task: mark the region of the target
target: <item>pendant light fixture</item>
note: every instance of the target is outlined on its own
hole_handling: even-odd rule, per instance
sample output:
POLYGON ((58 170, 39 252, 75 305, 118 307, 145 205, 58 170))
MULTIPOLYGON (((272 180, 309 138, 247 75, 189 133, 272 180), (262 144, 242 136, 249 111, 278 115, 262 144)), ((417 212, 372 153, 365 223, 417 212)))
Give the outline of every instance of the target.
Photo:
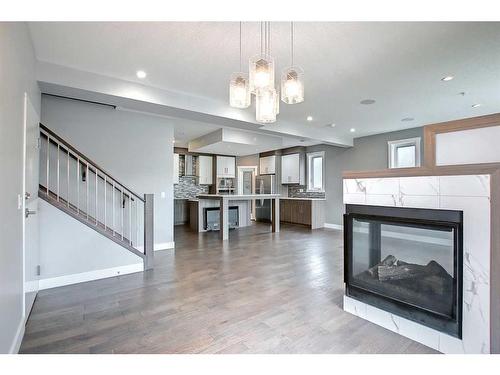
POLYGON ((273 88, 267 87, 269 88, 258 89, 256 95, 256 120, 259 122, 268 124, 269 123, 273 123, 276 121, 276 117, 278 110, 279 97, 276 90, 273 88))
POLYGON ((256 90, 271 87, 269 88, 274 88, 274 59, 269 55, 270 31, 270 22, 261 22, 261 29, 260 33, 261 43, 261 52, 249 59, 249 69, 250 89, 252 93, 256 93, 256 90))
POLYGON ((282 101, 288 104, 293 104, 303 102, 304 98, 303 70, 299 67, 294 65, 294 25, 291 21, 291 49, 291 65, 283 71, 281 78, 281 85, 277 89, 275 86, 275 63, 270 53, 271 47, 271 27, 270 22, 260 22, 260 53, 249 59, 249 74, 247 75, 241 72, 241 60, 242 56, 241 37, 241 21, 240 23, 240 72, 231 74, 230 87, 230 106, 237 108, 247 108, 251 103, 251 94, 254 94, 256 99, 256 121, 265 124, 274 123, 279 113, 280 97, 282 101))
POLYGON ((235 73, 231 75, 229 92, 230 90, 230 106, 236 108, 246 108, 250 106, 251 102, 250 92, 249 85, 249 80, 247 74, 242 72, 242 24, 240 21, 239 26, 239 72, 235 73))
POLYGON ((281 97, 282 101, 288 104, 293 104, 300 103, 304 101, 304 91, 303 76, 304 74, 303 69, 297 66, 294 66, 294 25, 291 21, 290 37, 291 47, 290 46, 291 56, 291 66, 283 70, 281 77, 281 97))
POLYGON ((275 122, 278 111, 278 107, 279 97, 274 87, 274 61, 270 55, 270 23, 266 22, 261 25, 261 54, 254 58, 250 59, 250 86, 254 88, 256 99, 256 121, 267 124, 275 122))

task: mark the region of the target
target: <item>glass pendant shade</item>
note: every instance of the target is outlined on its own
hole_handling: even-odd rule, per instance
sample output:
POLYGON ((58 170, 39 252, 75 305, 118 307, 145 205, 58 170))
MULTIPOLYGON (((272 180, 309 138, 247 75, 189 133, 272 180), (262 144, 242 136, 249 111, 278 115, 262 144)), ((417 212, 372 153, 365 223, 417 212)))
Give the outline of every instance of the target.
POLYGON ((230 106, 236 108, 246 108, 250 106, 251 101, 249 85, 249 81, 247 77, 244 73, 234 73, 231 75, 230 86, 230 106))
POLYGON ((293 104, 300 103, 304 101, 304 97, 303 70, 299 67, 289 67, 283 71, 281 78, 281 100, 288 104, 293 104))
POLYGON ((258 89, 270 88, 274 88, 274 60, 271 56, 264 54, 260 54, 253 57, 249 59, 249 68, 250 90, 252 93, 256 93, 258 89))
POLYGON ((256 121, 263 123, 273 123, 276 121, 276 117, 278 110, 277 106, 279 101, 278 95, 275 89, 267 87, 269 88, 264 88, 256 90, 256 121))

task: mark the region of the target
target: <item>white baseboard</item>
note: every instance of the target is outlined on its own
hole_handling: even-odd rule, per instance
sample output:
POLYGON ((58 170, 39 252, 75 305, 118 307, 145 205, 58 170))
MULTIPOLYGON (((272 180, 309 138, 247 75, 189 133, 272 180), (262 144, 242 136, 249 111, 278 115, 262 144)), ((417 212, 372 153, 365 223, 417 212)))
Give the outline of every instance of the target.
POLYGON ((324 226, 326 228, 339 230, 343 230, 343 225, 327 223, 325 223, 324 226))
POLYGON ((173 240, 172 242, 156 243, 154 246, 154 251, 158 251, 162 250, 173 249, 175 248, 175 243, 173 240))
POLYGON ((27 319, 23 316, 20 321, 20 323, 16 331, 16 334, 9 350, 9 354, 16 354, 19 352, 24 335, 25 329, 25 319, 27 319))
POLYGON ((39 289, 41 290, 53 288, 68 285, 90 281, 101 279, 143 271, 143 262, 129 265, 97 270, 75 274, 61 276, 52 278, 40 279, 39 282, 39 289))

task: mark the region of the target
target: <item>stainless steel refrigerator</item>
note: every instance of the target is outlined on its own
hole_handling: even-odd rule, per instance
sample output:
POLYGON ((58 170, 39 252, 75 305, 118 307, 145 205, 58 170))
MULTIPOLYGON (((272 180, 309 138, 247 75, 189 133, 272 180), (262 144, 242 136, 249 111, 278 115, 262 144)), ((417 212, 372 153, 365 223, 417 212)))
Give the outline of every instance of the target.
MULTIPOLYGON (((256 177, 256 194, 276 194, 277 189, 276 184, 276 179, 275 175, 261 175, 256 177)), ((260 221, 271 222, 271 199, 257 199, 255 204, 256 212, 256 221, 260 221)))

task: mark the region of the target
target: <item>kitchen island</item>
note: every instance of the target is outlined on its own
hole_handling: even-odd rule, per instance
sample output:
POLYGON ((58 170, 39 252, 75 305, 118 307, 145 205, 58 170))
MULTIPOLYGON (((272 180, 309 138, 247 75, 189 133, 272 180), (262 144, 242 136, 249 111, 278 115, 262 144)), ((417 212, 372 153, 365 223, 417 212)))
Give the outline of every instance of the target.
MULTIPOLYGON (((204 209, 211 207, 219 207, 220 223, 220 235, 222 240, 229 240, 229 210, 230 204, 238 207, 238 211, 239 217, 238 222, 241 227, 250 225, 250 204, 252 200, 259 199, 271 199, 272 203, 272 232, 279 232, 279 212, 280 214, 279 204, 280 194, 257 194, 241 195, 207 194, 201 194, 197 196, 198 200, 198 204, 192 204, 191 206, 196 217, 191 221, 191 227, 198 230, 200 232, 205 230, 202 224, 204 220, 204 209), (197 206, 197 209, 193 208, 197 206)), ((194 216, 192 211, 191 217, 194 216)))

